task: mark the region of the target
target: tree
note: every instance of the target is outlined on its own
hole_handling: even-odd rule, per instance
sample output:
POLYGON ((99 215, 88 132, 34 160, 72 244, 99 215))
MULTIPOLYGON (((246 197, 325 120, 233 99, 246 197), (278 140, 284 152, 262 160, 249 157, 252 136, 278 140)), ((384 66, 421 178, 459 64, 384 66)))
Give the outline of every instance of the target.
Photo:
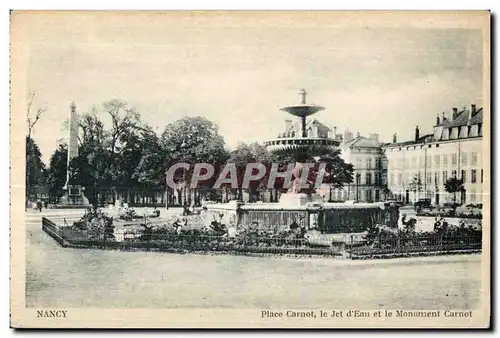
MULTIPOLYGON (((238 192, 237 199, 242 201, 243 193, 242 185, 247 166, 249 163, 261 163, 266 169, 266 176, 268 173, 272 159, 266 148, 255 142, 250 144, 240 143, 237 146, 234 150, 230 152, 230 157, 228 161, 230 163, 235 163, 238 181, 238 192)), ((255 199, 258 189, 265 186, 265 178, 262 179, 249 181, 249 187, 248 189, 250 202, 255 199)), ((257 168, 251 174, 257 174, 257 168)))
MULTIPOLYGON (((218 126, 211 121, 203 117, 184 117, 166 126, 164 131, 161 136, 161 147, 168 157, 165 170, 173 164, 182 162, 191 164, 191 170, 187 171, 178 170, 173 178, 174 182, 178 184, 179 189, 177 189, 179 199, 180 201, 182 192, 184 195, 184 201, 186 201, 186 184, 190 181, 193 167, 195 163, 205 163, 213 165, 217 169, 221 167, 228 158, 228 153, 225 148, 225 143, 223 138, 219 133, 218 126)), ((201 186, 211 187, 212 180, 208 180, 204 182, 201 182, 201 186)))
POLYGON ((47 181, 49 188, 49 194, 51 198, 60 198, 62 194, 64 185, 66 182, 67 158, 67 145, 64 143, 60 143, 54 153, 52 154, 49 165, 47 181))
POLYGON ((96 107, 94 105, 90 113, 86 113, 78 117, 78 124, 80 132, 78 137, 79 141, 80 148, 85 146, 90 147, 103 147, 106 141, 107 133, 104 127, 104 123, 98 118, 97 114, 98 112, 96 107))
MULTIPOLYGON (((104 203, 106 196, 105 191, 111 188, 113 195, 113 202, 117 196, 117 188, 123 187, 132 188, 149 188, 165 185, 166 152, 163 148, 161 141, 154 129, 142 122, 139 113, 125 102, 120 100, 111 100, 103 103, 100 111, 96 106, 92 107, 90 112, 78 116, 79 136, 79 155, 71 161, 69 167, 70 181, 85 186, 90 203, 104 203), (105 118, 109 119, 110 127, 106 128, 105 118), (97 201, 99 192, 101 200, 97 201)), ((62 165, 56 165, 52 171, 52 180, 56 183, 55 177, 66 177, 66 168, 62 165)), ((61 148, 52 155, 58 159, 61 155, 61 148)), ((128 188, 126 200, 130 199, 128 188)))
POLYGON ((139 162, 135 168, 133 176, 137 181, 140 184, 146 187, 165 186, 165 175, 166 163, 169 161, 167 152, 163 150, 160 140, 160 138, 151 128, 142 134, 141 144, 141 156, 139 162))
POLYGON ((28 138, 31 138, 32 132, 33 131, 36 124, 39 120, 42 115, 45 111, 45 109, 43 108, 38 108, 35 113, 33 117, 32 114, 32 107, 35 96, 35 92, 31 91, 28 93, 27 106, 27 128, 28 126, 27 134, 28 138))
MULTIPOLYGON (((27 125, 26 150, 26 185, 25 189, 26 203, 29 201, 30 191, 33 184, 36 184, 39 179, 40 170, 42 170, 44 166, 40 166, 41 160, 41 155, 38 147, 31 136, 35 126, 45 111, 43 108, 38 108, 33 117, 32 112, 32 107, 35 95, 35 92, 31 91, 28 93, 27 104, 27 113, 26 117, 27 125), (31 170, 37 170, 36 172, 31 170)), ((27 203, 24 207, 27 208, 27 203)))
MULTIPOLYGON (((323 182, 329 184, 334 188, 338 189, 342 189, 345 185, 353 182, 353 177, 354 169, 353 165, 344 161, 340 156, 340 150, 336 150, 330 153, 320 156, 317 162, 319 164, 324 163, 326 164, 324 177, 323 182)), ((318 173, 319 166, 311 173, 315 180, 318 173)))
MULTIPOLYGON (((313 157, 307 154, 273 154, 273 162, 277 162, 280 164, 279 169, 281 171, 285 171, 290 163, 297 161, 299 162, 313 164, 309 170, 307 181, 310 186, 307 193, 312 193, 314 190, 314 186, 321 167, 323 164, 325 166, 323 176, 322 183, 329 184, 334 188, 342 189, 347 184, 353 182, 353 175, 354 169, 353 165, 344 161, 340 156, 340 150, 335 150, 318 157, 313 157)), ((276 180, 274 187, 276 189, 283 189, 284 179, 281 178, 276 180)))
POLYGON ((30 137, 26 136, 26 197, 27 202, 31 194, 35 193, 35 186, 39 184, 43 183, 45 175, 45 166, 42 160, 42 155, 36 142, 30 137))
POLYGON ((455 177, 450 177, 444 182, 445 190, 449 193, 453 193, 454 199, 454 204, 456 204, 456 193, 459 192, 463 191, 464 188, 462 179, 459 179, 455 177))
POLYGON ((420 174, 416 174, 413 178, 411 182, 409 183, 409 187, 410 191, 416 192, 414 193, 421 192, 423 189, 423 185, 421 179, 420 174))
POLYGON ((138 154, 140 150, 137 133, 145 129, 144 125, 140 120, 140 115, 134 107, 129 107, 125 101, 114 99, 103 103, 103 110, 110 117, 112 126, 108 133, 107 142, 107 149, 109 152, 109 183, 113 189, 113 203, 116 198, 116 186, 125 184, 129 185, 135 167, 141 159, 138 154), (132 160, 134 163, 122 161, 123 157, 128 155, 128 161, 132 160))

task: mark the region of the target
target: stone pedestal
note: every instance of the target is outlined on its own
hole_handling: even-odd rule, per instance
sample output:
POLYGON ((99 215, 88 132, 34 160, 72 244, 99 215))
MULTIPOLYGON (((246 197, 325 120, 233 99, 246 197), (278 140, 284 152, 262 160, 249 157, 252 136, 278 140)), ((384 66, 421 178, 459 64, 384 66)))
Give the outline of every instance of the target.
POLYGON ((85 208, 90 207, 89 200, 85 197, 84 192, 85 188, 77 185, 71 186, 64 187, 64 194, 61 199, 57 207, 62 208, 85 208))

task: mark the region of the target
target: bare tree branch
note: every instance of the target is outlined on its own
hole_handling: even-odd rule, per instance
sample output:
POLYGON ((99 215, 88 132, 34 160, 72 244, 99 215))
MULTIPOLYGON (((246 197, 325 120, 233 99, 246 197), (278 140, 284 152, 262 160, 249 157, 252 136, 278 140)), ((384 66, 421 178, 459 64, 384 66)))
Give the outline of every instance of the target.
POLYGON ((35 96, 35 92, 30 91, 28 94, 27 111, 28 136, 30 138, 35 125, 39 120, 42 115, 45 111, 45 109, 43 108, 38 108, 36 112, 34 117, 31 116, 31 110, 33 102, 35 96))

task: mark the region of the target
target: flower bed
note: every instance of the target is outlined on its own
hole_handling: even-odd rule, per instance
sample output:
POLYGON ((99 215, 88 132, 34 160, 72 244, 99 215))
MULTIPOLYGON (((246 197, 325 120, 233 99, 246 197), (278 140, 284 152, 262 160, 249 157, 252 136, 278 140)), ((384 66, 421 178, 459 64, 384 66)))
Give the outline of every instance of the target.
POLYGON ((94 248, 132 251, 136 250, 181 253, 228 253, 240 255, 274 255, 307 256, 349 257, 357 259, 445 254, 456 252, 477 252, 481 250, 482 238, 481 230, 465 227, 442 227, 432 233, 419 233, 407 230, 387 229, 383 231, 379 228, 370 229, 364 236, 346 243, 334 241, 325 234, 311 232, 296 231, 284 231, 278 232, 247 229, 229 237, 228 232, 220 231, 223 227, 179 229, 171 225, 155 227, 144 224, 142 229, 125 229, 118 237, 117 232, 111 233, 112 224, 93 219, 85 226, 77 222, 72 226, 60 227, 44 218, 43 223, 44 230, 62 245, 77 248, 94 248))

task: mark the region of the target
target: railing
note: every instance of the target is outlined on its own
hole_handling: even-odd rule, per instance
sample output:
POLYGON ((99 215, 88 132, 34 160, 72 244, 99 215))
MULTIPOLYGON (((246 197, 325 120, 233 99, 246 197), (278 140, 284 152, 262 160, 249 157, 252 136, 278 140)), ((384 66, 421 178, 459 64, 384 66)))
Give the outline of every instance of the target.
POLYGON ((349 252, 347 255, 353 258, 372 258, 397 256, 395 257, 405 256, 437 254, 468 252, 477 252, 481 250, 482 246, 482 231, 469 231, 444 233, 426 233, 420 234, 418 233, 402 234, 384 237, 377 237, 365 240, 361 243, 352 239, 347 247, 349 252))
POLYGON ((70 227, 62 228, 62 235, 68 243, 75 247, 100 248, 110 248, 127 250, 142 249, 149 251, 182 252, 222 252, 238 254, 279 254, 304 255, 341 256, 345 249, 343 243, 331 244, 318 244, 319 240, 314 238, 307 240, 303 238, 279 237, 256 237, 252 236, 230 237, 201 234, 178 234, 173 231, 169 233, 150 233, 140 230, 128 230, 123 232, 94 235, 87 230, 80 230, 70 227))
POLYGON ((369 237, 370 236, 347 236, 343 239, 333 239, 327 235, 320 234, 316 236, 306 235, 306 239, 284 234, 272 234, 255 236, 251 235, 239 235, 235 237, 230 237, 200 232, 184 233, 177 234, 173 229, 158 231, 147 231, 136 229, 131 229, 120 232, 106 229, 100 233, 88 230, 82 230, 72 227, 59 227, 45 218, 43 224, 43 229, 61 245, 77 248, 90 248, 128 250, 138 250, 183 253, 191 252, 196 253, 228 253, 240 255, 251 254, 261 254, 304 256, 325 256, 358 259, 427 255, 480 252, 482 247, 482 231, 467 231, 459 233, 430 233, 420 234, 416 233, 369 237))

